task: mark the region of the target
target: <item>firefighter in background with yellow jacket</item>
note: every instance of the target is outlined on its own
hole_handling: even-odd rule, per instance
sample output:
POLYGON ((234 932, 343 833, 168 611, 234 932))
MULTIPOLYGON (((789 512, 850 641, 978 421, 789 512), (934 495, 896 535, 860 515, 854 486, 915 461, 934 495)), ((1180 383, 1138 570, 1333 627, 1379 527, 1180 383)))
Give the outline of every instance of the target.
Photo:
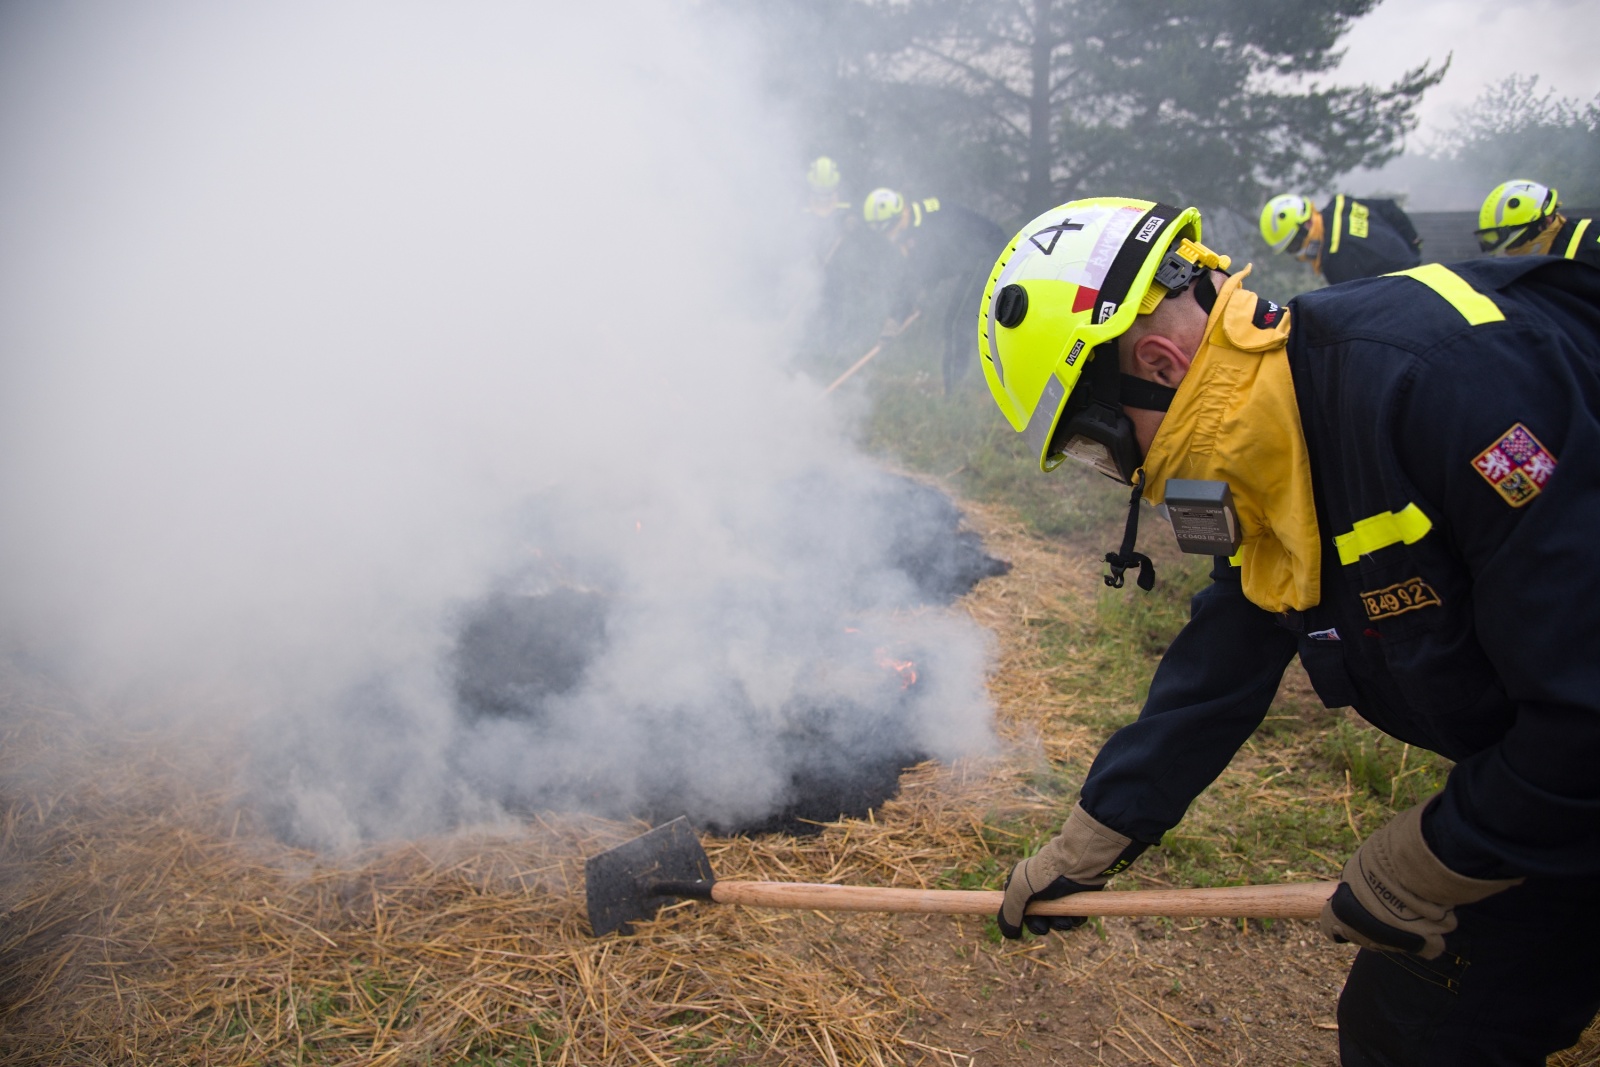
POLYGON ((806 198, 799 213, 807 235, 812 264, 817 269, 819 285, 817 312, 808 323, 805 347, 833 358, 859 344, 869 330, 875 331, 879 317, 875 302, 862 299, 862 292, 890 263, 877 240, 870 240, 845 193, 841 167, 835 159, 825 155, 814 158, 806 169, 806 198))
POLYGON ((841 197, 841 170, 831 157, 821 156, 814 159, 807 169, 808 198, 806 208, 807 212, 820 218, 846 217, 852 205, 841 197))
POLYGON ((1480 208, 1479 227, 1474 233, 1483 252, 1495 255, 1552 255, 1600 266, 1600 228, 1590 218, 1568 218, 1560 213, 1557 190, 1529 180, 1519 179, 1501 183, 1488 196, 1480 208))
POLYGON ((819 263, 825 267, 831 262, 845 238, 851 217, 851 204, 841 196, 841 170, 831 157, 819 156, 809 165, 806 176, 808 193, 804 213, 813 230, 819 263))
POLYGON ((1395 272, 1419 266, 1421 241, 1407 215, 1394 201, 1386 199, 1360 199, 1340 194, 1318 212, 1309 199, 1298 194, 1283 194, 1273 197, 1263 209, 1260 219, 1260 233, 1273 251, 1293 253, 1299 260, 1310 263, 1330 284, 1395 272))
POLYGON ((866 195, 862 215, 867 227, 883 235, 898 254, 902 269, 892 288, 884 336, 894 336, 906 327, 920 300, 927 300, 941 283, 950 282, 940 317, 942 379, 948 395, 964 377, 974 358, 971 314, 990 270, 994 248, 1006 241, 1006 233, 991 220, 965 207, 932 197, 909 198, 891 188, 881 187, 866 195))

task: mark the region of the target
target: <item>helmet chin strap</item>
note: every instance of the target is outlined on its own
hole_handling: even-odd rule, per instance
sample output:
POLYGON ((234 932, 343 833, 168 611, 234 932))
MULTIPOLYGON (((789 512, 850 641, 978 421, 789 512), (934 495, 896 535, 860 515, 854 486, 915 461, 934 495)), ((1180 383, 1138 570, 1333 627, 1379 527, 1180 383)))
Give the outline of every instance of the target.
MULTIPOLYGON (((1141 466, 1132 476, 1133 487, 1120 550, 1107 553, 1104 558, 1111 572, 1103 577, 1106 585, 1112 588, 1123 588, 1125 570, 1136 565, 1139 569, 1136 585, 1149 592, 1155 583, 1155 568, 1149 557, 1135 551, 1137 537, 1140 501, 1145 483, 1145 475, 1141 466)), ((1177 390, 1159 383, 1135 377, 1119 370, 1115 380, 1116 399, 1122 406, 1165 412, 1177 390)), ((1108 367, 1113 365, 1116 354, 1114 346, 1107 346, 1111 351, 1104 353, 1108 367)), ((1126 414, 1119 411, 1117 418, 1131 429, 1131 423, 1126 414)))
MULTIPOLYGON (((1121 373, 1117 399, 1123 406, 1152 411, 1165 412, 1169 410, 1177 389, 1156 382, 1121 373)), ((1189 278, 1181 280, 1181 288, 1169 290, 1168 297, 1179 295, 1187 289, 1192 288, 1195 301, 1208 317, 1212 313, 1219 295, 1211 276, 1210 269, 1200 269, 1189 278)), ((1220 273, 1229 274, 1223 268, 1220 273)))
POLYGON ((1149 557, 1134 550, 1137 537, 1140 500, 1145 482, 1145 475, 1142 468, 1136 473, 1122 542, 1119 551, 1106 553, 1105 560, 1112 572, 1104 576, 1105 585, 1112 588, 1122 588, 1124 584, 1124 572, 1131 567, 1137 565, 1139 569, 1136 585, 1147 592, 1152 589, 1155 581, 1155 568, 1149 557))
MULTIPOLYGON (((1155 567, 1147 555, 1135 551, 1138 530, 1139 508, 1145 481, 1145 474, 1142 467, 1136 472, 1120 550, 1106 554, 1105 559, 1111 572, 1103 577, 1106 585, 1112 588, 1123 588, 1126 570, 1136 565, 1139 569, 1136 581, 1139 588, 1149 592, 1155 583, 1155 567)), ((1177 390, 1173 387, 1120 372, 1118 386, 1118 399, 1123 406, 1159 412, 1168 412, 1177 390)), ((1192 287, 1196 301, 1209 317, 1215 305, 1218 295, 1208 270, 1201 270, 1183 283, 1187 287, 1192 287)))
MULTIPOLYGON (((1208 317, 1214 309, 1218 294, 1209 271, 1205 271, 1194 279, 1193 285, 1195 300, 1208 317)), ((1226 276, 1230 273, 1226 268, 1220 268, 1220 272, 1226 276)))
POLYGON ((1169 409, 1177 390, 1157 382, 1121 373, 1118 392, 1120 403, 1126 407, 1161 412, 1165 412, 1169 409))
MULTIPOLYGON (((1167 290, 1157 301, 1179 295, 1192 289, 1195 301, 1209 318, 1219 295, 1210 274, 1214 269, 1226 275, 1230 260, 1184 237, 1165 255, 1152 284, 1167 290)), ((1106 343, 1099 352, 1108 369, 1096 378, 1095 391, 1109 407, 1112 395, 1119 406, 1162 412, 1169 410, 1177 389, 1111 369, 1115 365, 1116 351, 1114 343, 1106 343)), ((1137 586, 1149 592, 1155 583, 1155 567, 1149 557, 1136 551, 1140 502, 1145 484, 1145 473, 1141 465, 1131 479, 1133 486, 1121 545, 1118 551, 1107 553, 1104 558, 1111 570, 1103 579, 1110 588, 1123 588, 1128 568, 1138 566, 1137 586)), ((1125 427, 1132 428, 1124 412, 1116 416, 1125 427)))

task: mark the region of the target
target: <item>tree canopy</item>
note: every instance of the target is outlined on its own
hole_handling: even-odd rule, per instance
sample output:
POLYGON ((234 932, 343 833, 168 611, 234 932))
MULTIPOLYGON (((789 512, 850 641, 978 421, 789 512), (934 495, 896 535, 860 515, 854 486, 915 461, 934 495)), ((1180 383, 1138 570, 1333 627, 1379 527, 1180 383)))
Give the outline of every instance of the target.
MULTIPOLYGON (((1157 0, 765 0, 760 16, 774 45, 770 69, 777 90, 799 103, 816 149, 842 158, 848 171, 955 195, 1005 220, 1025 217, 1065 198, 1117 191, 1230 207, 1252 213, 1269 192, 1289 187, 1315 188, 1358 166, 1377 166, 1398 152, 1421 95, 1444 74, 1423 65, 1388 87, 1323 84, 1342 56, 1337 44, 1354 19, 1370 11, 1379 0, 1190 0, 1180 6, 1157 0)), ((725 6, 754 8, 756 0, 724 0, 725 6)))
POLYGON ((1600 207, 1600 95, 1587 102, 1557 96, 1552 88, 1540 89, 1538 75, 1513 75, 1486 88, 1435 143, 1433 156, 1446 166, 1477 175, 1484 192, 1510 178, 1528 178, 1556 188, 1564 204, 1587 208, 1600 207))

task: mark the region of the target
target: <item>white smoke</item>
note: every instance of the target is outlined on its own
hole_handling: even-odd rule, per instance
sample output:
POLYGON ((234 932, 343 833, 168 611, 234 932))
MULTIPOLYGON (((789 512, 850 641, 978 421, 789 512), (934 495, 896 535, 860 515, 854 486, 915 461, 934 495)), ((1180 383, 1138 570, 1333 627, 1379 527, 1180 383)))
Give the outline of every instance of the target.
POLYGON ((794 201, 802 160, 780 112, 758 94, 753 49, 692 6, 631 0, 607 5, 288 3, 10 4, 0 14, 0 620, 11 640, 102 694, 207 687, 219 733, 244 721, 262 753, 254 771, 300 839, 331 845, 482 817, 538 779, 620 796, 675 759, 705 817, 759 816, 781 803, 783 771, 770 739, 797 696, 878 705, 884 672, 827 671, 842 619, 884 646, 915 645, 940 665, 922 684, 908 749, 953 757, 988 741, 984 635, 967 621, 912 605, 874 496, 882 480, 851 448, 836 406, 783 360, 812 283, 794 201), (605 654, 560 701, 560 726, 537 734, 514 719, 464 719, 451 688, 452 641, 485 595, 593 589, 608 605, 605 654))

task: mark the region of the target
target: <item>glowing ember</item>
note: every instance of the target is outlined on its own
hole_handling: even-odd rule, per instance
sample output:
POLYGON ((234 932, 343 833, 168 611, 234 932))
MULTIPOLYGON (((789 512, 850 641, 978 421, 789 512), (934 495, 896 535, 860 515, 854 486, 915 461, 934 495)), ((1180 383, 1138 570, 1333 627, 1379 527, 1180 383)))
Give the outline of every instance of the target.
POLYGON ((881 667, 894 671, 900 676, 902 690, 907 689, 916 684, 917 676, 914 662, 909 660, 899 660, 890 655, 886 649, 878 649, 875 654, 877 664, 881 667))

